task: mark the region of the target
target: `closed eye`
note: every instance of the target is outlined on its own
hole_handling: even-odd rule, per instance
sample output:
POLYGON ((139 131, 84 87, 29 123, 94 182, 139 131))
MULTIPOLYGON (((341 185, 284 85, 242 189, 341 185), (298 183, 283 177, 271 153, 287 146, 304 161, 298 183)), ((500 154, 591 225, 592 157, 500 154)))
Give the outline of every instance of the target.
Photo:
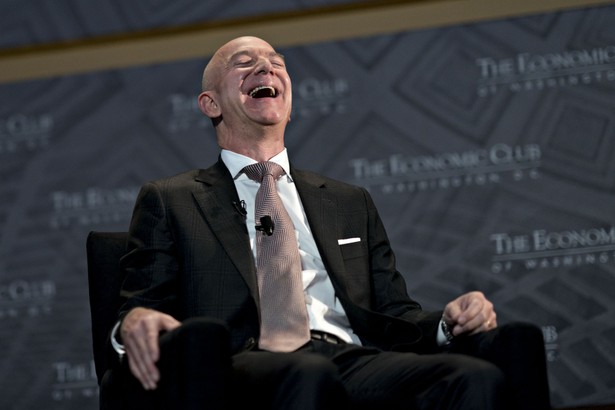
POLYGON ((245 59, 241 60, 238 60, 234 62, 235 67, 236 66, 241 66, 239 67, 245 66, 249 66, 252 64, 253 60, 249 59, 245 59))
POLYGON ((284 68, 285 66, 285 62, 282 60, 276 59, 272 59, 271 62, 271 64, 275 66, 280 68, 284 68))

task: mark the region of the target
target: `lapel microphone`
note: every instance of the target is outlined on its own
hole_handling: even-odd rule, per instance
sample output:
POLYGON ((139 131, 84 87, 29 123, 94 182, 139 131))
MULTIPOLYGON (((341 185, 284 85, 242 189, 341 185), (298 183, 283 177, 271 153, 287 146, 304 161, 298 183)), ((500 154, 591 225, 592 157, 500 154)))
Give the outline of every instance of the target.
POLYGON ((260 218, 260 224, 255 225, 255 229, 263 233, 263 235, 271 236, 273 233, 275 225, 270 215, 265 215, 260 218))
POLYGON ((232 202, 234 207, 237 212, 245 218, 247 216, 246 203, 244 200, 240 200, 240 202, 239 203, 234 201, 232 202))

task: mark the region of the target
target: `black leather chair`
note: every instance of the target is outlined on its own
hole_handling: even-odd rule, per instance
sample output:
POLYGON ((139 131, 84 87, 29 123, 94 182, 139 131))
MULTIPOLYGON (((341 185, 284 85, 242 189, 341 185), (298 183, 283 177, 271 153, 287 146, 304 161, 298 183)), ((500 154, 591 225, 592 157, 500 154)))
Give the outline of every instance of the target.
POLYGON ((107 343, 109 332, 117 319, 117 313, 121 305, 120 288, 123 281, 123 274, 118 262, 126 252, 127 232, 89 232, 86 243, 88 275, 88 281, 92 328, 93 352, 98 383, 100 385, 105 374, 112 362, 118 360, 116 354, 109 348, 107 343))
MULTIPOLYGON (((130 377, 126 361, 119 363, 117 354, 110 346, 108 341, 110 332, 117 320, 117 314, 123 302, 119 292, 125 276, 118 262, 127 250, 127 232, 93 232, 89 233, 86 243, 89 292, 92 328, 93 352, 96 372, 100 391, 100 408, 105 410, 140 409, 189 409, 202 406, 201 391, 183 391, 181 381, 168 383, 164 389, 164 393, 148 393, 135 387, 136 379, 130 377), (118 367, 123 367, 123 371, 118 373, 118 367)), ((222 372, 202 372, 202 365, 206 359, 208 364, 220 362, 219 367, 224 368, 228 366, 220 357, 230 357, 230 343, 227 332, 217 323, 212 327, 212 322, 208 320, 207 327, 199 326, 201 342, 207 340, 207 344, 202 343, 197 346, 188 346, 193 339, 183 335, 194 335, 194 330, 186 332, 176 332, 174 337, 167 338, 161 346, 167 353, 166 367, 160 371, 170 371, 173 376, 169 380, 181 380, 187 374, 194 375, 197 384, 214 386, 206 392, 207 402, 215 407, 215 403, 231 401, 240 404, 244 402, 241 394, 237 397, 226 395, 223 389, 217 389, 222 372), (176 369, 182 369, 183 373, 176 373, 176 369), (183 355, 177 353, 192 352, 183 355)), ((201 321, 193 321, 186 328, 194 329, 193 324, 199 325, 201 321)))

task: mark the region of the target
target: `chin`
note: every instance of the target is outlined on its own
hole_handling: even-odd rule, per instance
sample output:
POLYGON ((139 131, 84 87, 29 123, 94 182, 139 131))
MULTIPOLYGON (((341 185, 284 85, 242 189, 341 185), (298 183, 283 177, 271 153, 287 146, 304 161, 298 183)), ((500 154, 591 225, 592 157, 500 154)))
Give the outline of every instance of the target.
POLYGON ((276 114, 272 114, 268 115, 262 115, 253 117, 254 121, 259 123, 263 125, 273 125, 286 124, 287 122, 287 116, 280 115, 276 114))

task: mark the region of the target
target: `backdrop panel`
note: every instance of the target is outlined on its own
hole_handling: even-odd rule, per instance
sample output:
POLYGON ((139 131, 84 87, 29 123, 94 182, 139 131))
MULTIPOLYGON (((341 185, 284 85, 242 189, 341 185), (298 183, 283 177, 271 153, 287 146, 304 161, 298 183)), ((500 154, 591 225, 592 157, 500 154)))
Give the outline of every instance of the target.
POLYGON ((0 4, 0 25, 2 32, 0 39, 0 49, 65 41, 86 39, 99 36, 118 35, 146 30, 151 30, 230 19, 235 19, 282 12, 306 10, 313 8, 363 2, 365 0, 292 0, 261 2, 246 0, 210 0, 206 1, 190 0, 157 1, 153 0, 109 0, 98 2, 88 2, 76 0, 3 0, 0 4))
MULTIPOLYGON (((481 289, 496 303, 500 323, 523 319, 541 325, 545 336, 553 401, 556 406, 615 403, 615 214, 615 109, 615 6, 283 49, 294 83, 294 111, 286 142, 295 165, 368 187, 378 205, 411 293, 429 309, 439 308, 462 291, 481 289)), ((96 409, 98 392, 92 365, 84 238, 90 230, 126 230, 137 191, 144 181, 211 164, 219 154, 210 124, 195 105, 204 60, 175 63, 0 86, 0 322, 0 348, 4 353, 0 366, 0 409, 96 409)))

